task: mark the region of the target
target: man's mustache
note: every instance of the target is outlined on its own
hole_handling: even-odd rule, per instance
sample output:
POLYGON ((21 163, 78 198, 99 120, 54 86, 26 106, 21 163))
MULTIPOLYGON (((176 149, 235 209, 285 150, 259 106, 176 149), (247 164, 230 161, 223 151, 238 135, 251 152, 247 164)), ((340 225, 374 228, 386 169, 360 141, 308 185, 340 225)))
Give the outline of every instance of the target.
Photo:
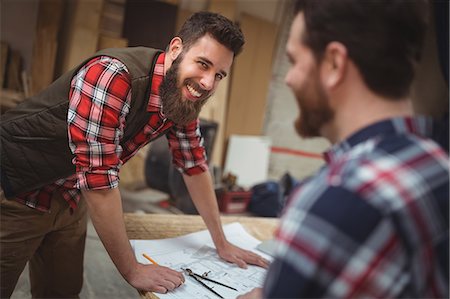
POLYGON ((203 95, 198 99, 204 99, 204 98, 209 96, 210 92, 209 91, 202 88, 201 87, 199 84, 194 81, 190 79, 187 79, 183 82, 187 85, 190 85, 192 87, 198 92, 203 95))

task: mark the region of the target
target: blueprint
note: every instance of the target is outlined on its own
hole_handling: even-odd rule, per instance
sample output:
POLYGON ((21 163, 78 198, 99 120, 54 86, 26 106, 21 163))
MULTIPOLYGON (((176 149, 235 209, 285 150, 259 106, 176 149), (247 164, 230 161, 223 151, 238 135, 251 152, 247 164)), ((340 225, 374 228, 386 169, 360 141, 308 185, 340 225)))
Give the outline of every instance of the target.
MULTIPOLYGON (((152 257, 158 264, 169 267, 180 272, 182 268, 189 268, 194 272, 201 275, 207 272, 207 277, 233 287, 239 291, 237 291, 206 281, 203 282, 211 287, 224 298, 234 298, 239 295, 247 292, 256 287, 261 287, 265 276, 266 270, 260 267, 250 266, 246 269, 242 269, 235 265, 221 260, 218 256, 208 231, 207 230, 190 234, 181 237, 158 240, 130 240, 132 246, 138 261, 146 264, 150 263, 141 255, 144 253, 152 257)), ((157 294, 158 298, 165 299, 205 298, 214 299, 220 298, 218 296, 200 284, 191 277, 185 274, 185 283, 181 286, 173 291, 166 294, 157 294)), ((261 242, 246 232, 240 223, 233 223, 224 226, 223 228, 228 241, 242 248, 253 251, 271 261, 271 257, 257 250, 256 247, 261 242)))

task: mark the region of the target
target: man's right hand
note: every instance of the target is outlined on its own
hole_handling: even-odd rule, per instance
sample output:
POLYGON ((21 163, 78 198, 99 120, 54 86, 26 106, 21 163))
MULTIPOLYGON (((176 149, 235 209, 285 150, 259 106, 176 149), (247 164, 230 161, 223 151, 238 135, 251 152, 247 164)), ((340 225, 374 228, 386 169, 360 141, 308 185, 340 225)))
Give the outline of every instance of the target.
POLYGON ((166 293, 180 286, 184 283, 185 279, 182 273, 163 266, 153 265, 144 265, 138 263, 136 267, 129 273, 125 277, 129 284, 139 290, 161 293, 166 293))
POLYGON ((156 265, 145 265, 137 262, 126 233, 122 210, 122 202, 118 188, 113 189, 99 190, 83 190, 82 194, 87 203, 91 219, 100 238, 112 260, 123 277, 134 287, 139 290, 166 293, 181 285, 184 281, 184 277, 182 273, 169 268, 156 265))

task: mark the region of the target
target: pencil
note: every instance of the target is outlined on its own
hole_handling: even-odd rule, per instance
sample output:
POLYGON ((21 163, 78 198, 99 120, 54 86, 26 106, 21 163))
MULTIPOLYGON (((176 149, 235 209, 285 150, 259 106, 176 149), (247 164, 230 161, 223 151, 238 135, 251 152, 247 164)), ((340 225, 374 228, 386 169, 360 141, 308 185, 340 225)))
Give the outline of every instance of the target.
POLYGON ((144 253, 143 252, 143 256, 153 264, 158 265, 159 265, 159 264, 146 254, 144 253))

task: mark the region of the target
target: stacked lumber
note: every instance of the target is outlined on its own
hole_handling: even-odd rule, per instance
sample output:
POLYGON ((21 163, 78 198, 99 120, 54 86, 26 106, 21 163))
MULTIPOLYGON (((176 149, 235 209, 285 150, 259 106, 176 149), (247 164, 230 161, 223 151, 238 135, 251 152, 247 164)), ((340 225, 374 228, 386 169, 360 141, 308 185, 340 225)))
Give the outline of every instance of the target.
POLYGON ((10 48, 6 42, 0 42, 0 113, 4 113, 5 111, 14 107, 19 103, 24 100, 25 96, 24 92, 24 86, 28 82, 23 82, 21 78, 26 77, 22 69, 22 57, 19 51, 10 48))
POLYGON ((128 46, 128 40, 122 37, 122 33, 124 18, 125 0, 105 0, 103 5, 103 9, 101 15, 98 44, 97 46, 98 50, 108 48, 119 48, 128 46))
POLYGON ((5 42, 0 42, 0 87, 3 88, 5 80, 6 74, 6 69, 8 53, 9 47, 8 49, 8 44, 5 42))
POLYGON ((58 0, 40 0, 39 3, 36 33, 33 47, 31 71, 31 94, 35 94, 46 88, 54 79, 54 71, 58 45, 58 35, 65 2, 58 0))

